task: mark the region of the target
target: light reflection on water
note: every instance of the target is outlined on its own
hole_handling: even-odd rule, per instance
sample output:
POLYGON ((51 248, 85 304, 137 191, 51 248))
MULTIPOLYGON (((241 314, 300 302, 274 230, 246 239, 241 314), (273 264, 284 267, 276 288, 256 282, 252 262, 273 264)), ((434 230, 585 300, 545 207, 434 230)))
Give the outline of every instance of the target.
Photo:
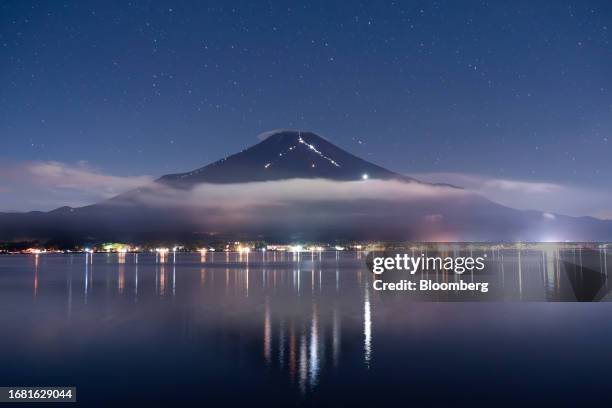
MULTIPOLYGON (((439 306, 424 306, 408 293, 381 293, 372 289, 373 276, 365 266, 365 254, 331 251, 314 253, 254 253, 89 254, 14 256, 0 258, 0 289, 17 316, 45 316, 44 324, 35 327, 29 318, 18 321, 6 312, 0 316, 15 333, 15 342, 4 340, 2 344, 23 348, 22 353, 32 352, 29 346, 44 338, 51 343, 65 341, 66 332, 80 337, 79 346, 99 345, 98 335, 113 345, 120 339, 165 347, 166 335, 146 337, 159 326, 181 333, 173 341, 186 345, 184 353, 199 353, 222 366, 237 358, 243 371, 246 363, 251 371, 283 376, 299 395, 311 397, 337 381, 336 376, 349 374, 354 380, 380 381, 386 378, 386 367, 394 366, 393 359, 398 357, 398 343, 410 343, 409 331, 398 332, 398 327, 413 328, 433 326, 442 331, 450 330, 424 318, 439 306), (422 315, 408 313, 408 308, 421 311, 422 315), (207 345, 197 349, 198 337, 207 345)), ((566 284, 562 262, 570 258, 578 264, 601 269, 606 277, 609 254, 603 251, 584 253, 577 250, 561 254, 557 248, 548 250, 490 251, 487 278, 499 291, 494 300, 554 300, 566 284)), ((449 281, 457 277, 440 271, 428 271, 426 277, 439 281, 449 281)), ((34 352, 53 360, 52 351, 43 347, 34 352)), ((480 276, 469 274, 462 279, 479 280, 480 276)), ((5 368, 0 374, 7 376, 13 374, 5 368)))

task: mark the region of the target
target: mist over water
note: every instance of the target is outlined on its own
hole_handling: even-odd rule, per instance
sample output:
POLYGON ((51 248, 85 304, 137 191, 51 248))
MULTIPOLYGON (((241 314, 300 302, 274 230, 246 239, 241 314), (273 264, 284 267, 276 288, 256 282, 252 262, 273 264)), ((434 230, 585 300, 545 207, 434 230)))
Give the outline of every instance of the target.
MULTIPOLYGON (((0 369, 0 383, 7 385, 76 385, 79 401, 107 405, 121 398, 134 403, 222 403, 232 406, 253 400, 278 406, 333 402, 360 405, 399 397, 409 404, 447 404, 467 399, 475 405, 530 403, 545 398, 554 405, 610 402, 610 397, 595 391, 606 386, 612 356, 607 352, 612 330, 607 322, 612 307, 610 303, 547 303, 542 301, 557 300, 568 283, 560 259, 574 259, 585 267, 609 269, 610 255, 604 251, 562 253, 554 249, 488 252, 487 272, 497 297, 485 303, 476 293, 471 299, 448 297, 418 297, 405 293, 378 292, 372 289, 373 274, 366 268, 364 252, 248 253, 105 254, 19 255, 0 257, 0 320, 6 334, 0 341, 5 351, 0 369), (506 395, 502 402, 492 396, 506 395)), ((430 273, 428 279, 455 279, 441 274, 436 277, 430 273)))

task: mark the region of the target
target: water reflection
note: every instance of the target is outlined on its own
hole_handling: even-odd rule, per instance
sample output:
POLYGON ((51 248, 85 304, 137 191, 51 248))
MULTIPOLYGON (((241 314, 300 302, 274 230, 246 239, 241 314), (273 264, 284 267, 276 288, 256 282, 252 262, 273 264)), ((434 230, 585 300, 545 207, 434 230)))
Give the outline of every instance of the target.
POLYGON ((269 365, 271 357, 271 331, 272 333, 270 317, 269 299, 266 296, 265 305, 264 331, 263 337, 264 339, 264 359, 269 365))
POLYGON ((34 272, 33 287, 33 291, 34 297, 36 297, 38 293, 38 283, 39 259, 39 254, 35 254, 34 257, 34 272))
POLYGON ((138 273, 138 254, 136 254, 135 265, 134 270, 135 268, 134 277, 134 293, 135 299, 133 300, 137 301, 138 297, 138 278, 139 280, 138 273))
MULTIPOLYGON (((365 267, 365 254, 335 251, 311 253, 307 255, 266 252, 215 254, 210 252, 190 253, 173 252, 170 258, 163 250, 150 254, 120 254, 34 255, 29 263, 28 294, 39 298, 45 294, 54 302, 66 302, 66 320, 74 322, 74 309, 86 315, 98 315, 111 308, 115 310, 113 317, 161 310, 170 313, 188 333, 195 333, 204 326, 206 335, 219 332, 257 343, 257 359, 261 365, 284 376, 301 393, 307 393, 318 387, 324 377, 350 363, 358 350, 361 369, 373 370, 381 352, 376 331, 385 326, 378 321, 385 310, 419 300, 457 300, 453 294, 436 294, 427 299, 407 293, 376 292, 372 287, 373 276, 365 267), (84 294, 80 308, 78 299, 73 299, 73 287, 84 294), (111 282, 110 290, 92 290, 105 282, 111 282), (54 279, 59 273, 65 289, 58 289, 54 279), (171 293, 173 302, 160 301, 171 293), (121 299, 132 300, 121 304, 121 299)), ((492 297, 479 298, 475 293, 468 300, 564 300, 576 277, 582 282, 590 270, 601 271, 601 284, 608 286, 608 249, 586 251, 581 249, 562 250, 551 247, 542 249, 501 250, 494 248, 484 251, 470 248, 468 253, 474 256, 487 255, 487 269, 485 275, 472 274, 461 277, 470 281, 488 280, 494 288, 492 297)), ((433 269, 421 275, 437 282, 457 281, 456 274, 433 269)), ((461 252, 456 249, 447 253, 459 256, 461 252)))
POLYGON ((318 327, 317 310, 316 303, 313 303, 313 310, 311 322, 310 335, 309 360, 309 386, 315 386, 316 384, 319 372, 319 336, 318 327))
POLYGON ((119 294, 122 295, 125 288, 125 267, 124 262, 119 261, 119 265, 118 268, 117 289, 119 294))
POLYGON ((341 333, 340 318, 338 309, 334 306, 333 312, 333 316, 332 320, 333 324, 332 329, 332 346, 333 366, 337 367, 339 362, 340 352, 341 333))
POLYGON ((371 310, 371 306, 369 298, 370 289, 366 287, 365 291, 364 302, 364 319, 363 317, 364 325, 364 362, 369 369, 370 364, 372 349, 372 333, 371 310))
POLYGON ((158 285, 158 291, 159 295, 164 296, 165 294, 165 287, 166 277, 165 270, 165 266, 162 262, 159 267, 159 271, 158 276, 159 280, 158 285))

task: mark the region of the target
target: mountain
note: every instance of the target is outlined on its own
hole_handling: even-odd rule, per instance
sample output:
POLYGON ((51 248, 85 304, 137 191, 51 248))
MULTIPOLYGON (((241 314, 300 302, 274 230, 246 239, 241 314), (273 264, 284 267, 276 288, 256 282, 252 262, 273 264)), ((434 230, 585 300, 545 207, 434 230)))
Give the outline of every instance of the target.
POLYGON ((79 208, 62 207, 49 212, 0 214, 0 240, 57 240, 65 242, 144 241, 181 242, 244 239, 267 239, 281 242, 315 240, 333 241, 337 239, 415 241, 607 241, 612 239, 612 222, 586 217, 577 218, 532 211, 520 211, 497 204, 475 193, 449 185, 424 183, 388 170, 346 152, 314 133, 298 131, 276 131, 268 133, 263 141, 247 149, 201 168, 185 173, 166 175, 149 184, 99 203, 79 208))
POLYGON ((303 178, 319 178, 342 181, 360 180, 364 177, 378 179, 394 179, 408 181, 414 180, 366 161, 341 149, 319 136, 311 132, 287 130, 267 132, 263 141, 240 152, 198 169, 185 173, 165 175, 156 181, 174 186, 188 187, 200 183, 233 183, 303 178))

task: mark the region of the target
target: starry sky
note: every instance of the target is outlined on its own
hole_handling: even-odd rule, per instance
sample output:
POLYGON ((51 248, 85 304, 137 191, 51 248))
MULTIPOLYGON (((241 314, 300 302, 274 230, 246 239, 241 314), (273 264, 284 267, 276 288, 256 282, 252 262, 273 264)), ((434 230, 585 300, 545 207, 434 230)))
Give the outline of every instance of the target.
MULTIPOLYGON (((612 3, 608 1, 412 1, 390 2, 334 1, 131 1, 18 1, 4 1, 0 6, 0 167, 5 173, 4 193, 19 181, 17 169, 29 163, 87 169, 112 180, 188 171, 257 143, 256 135, 269 129, 294 128, 314 131, 353 153, 400 173, 466 175, 549 185, 578 186, 600 192, 612 191, 612 3)), ((13 189, 11 208, 23 193, 13 189)))

